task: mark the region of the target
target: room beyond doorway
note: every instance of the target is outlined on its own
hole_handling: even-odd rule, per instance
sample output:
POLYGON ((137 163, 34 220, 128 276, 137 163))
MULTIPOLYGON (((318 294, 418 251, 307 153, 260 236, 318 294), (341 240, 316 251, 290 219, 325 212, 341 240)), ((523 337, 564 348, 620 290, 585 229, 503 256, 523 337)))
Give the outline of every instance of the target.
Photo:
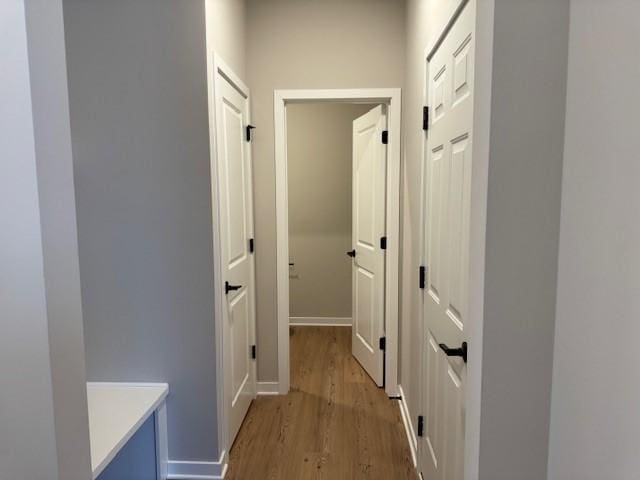
POLYGON ((388 396, 397 396, 398 320, 399 196, 400 152, 400 112, 401 100, 400 89, 355 89, 351 90, 275 90, 276 199, 277 241, 278 339, 278 349, 279 393, 286 394, 289 390, 290 377, 289 358, 289 327, 290 307, 289 288, 290 262, 289 243, 289 224, 287 134, 287 107, 294 104, 307 103, 341 103, 381 105, 380 112, 371 113, 382 121, 384 112, 384 132, 378 131, 383 123, 375 123, 376 132, 385 134, 384 140, 386 165, 385 179, 382 188, 387 200, 380 213, 384 223, 381 230, 386 244, 385 257, 383 305, 383 335, 380 339, 380 349, 384 349, 384 380, 377 383, 383 385, 388 396))
POLYGON ((385 182, 386 178, 387 150, 384 138, 387 127, 386 108, 382 105, 338 103, 291 104, 287 117, 288 205, 289 211, 290 325, 315 325, 319 326, 352 325, 352 353, 378 386, 384 386, 384 295, 385 247, 382 243, 386 233, 384 214, 386 203, 385 182))
POLYGON ((289 213, 289 263, 290 325, 335 325, 350 326, 352 322, 352 260, 345 254, 352 249, 352 144, 352 122, 374 106, 369 104, 328 103, 304 103, 289 105, 287 115, 288 209, 289 213))

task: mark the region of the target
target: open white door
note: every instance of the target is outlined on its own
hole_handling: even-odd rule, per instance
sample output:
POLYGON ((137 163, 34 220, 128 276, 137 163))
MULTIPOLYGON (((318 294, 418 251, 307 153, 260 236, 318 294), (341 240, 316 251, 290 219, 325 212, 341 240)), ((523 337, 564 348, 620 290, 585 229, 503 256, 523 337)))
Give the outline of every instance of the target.
POLYGON ((385 254, 381 244, 385 235, 385 216, 386 194, 385 188, 387 155, 385 143, 382 138, 386 133, 386 115, 383 106, 377 106, 353 122, 353 202, 352 226, 353 250, 347 253, 353 257, 352 290, 352 353, 379 387, 384 385, 384 353, 383 349, 384 323, 385 254))
POLYGON ((216 68, 215 85, 217 174, 219 197, 220 238, 223 297, 224 402, 228 423, 228 446, 232 444, 256 392, 255 363, 252 358, 255 341, 255 297, 254 260, 251 246, 253 234, 253 212, 250 144, 247 139, 247 128, 249 124, 249 102, 248 91, 238 80, 232 81, 216 68))
POLYGON ((426 266, 424 302, 424 336, 422 344, 424 368, 423 389, 424 435, 420 449, 421 469, 425 480, 463 480, 464 474, 465 396, 466 371, 467 289, 469 265, 469 220, 472 159, 471 152, 473 114, 474 38, 474 13, 473 2, 469 2, 452 25, 445 38, 430 59, 427 70, 427 88, 431 120, 427 134, 425 183, 426 188, 424 229, 426 266))

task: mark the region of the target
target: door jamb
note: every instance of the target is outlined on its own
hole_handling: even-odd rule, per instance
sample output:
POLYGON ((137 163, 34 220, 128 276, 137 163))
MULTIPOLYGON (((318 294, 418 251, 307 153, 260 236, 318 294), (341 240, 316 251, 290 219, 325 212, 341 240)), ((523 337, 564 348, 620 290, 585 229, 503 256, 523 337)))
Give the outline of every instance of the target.
MULTIPOLYGON (((207 77, 210 157, 210 174, 211 182, 213 250, 214 276, 213 280, 216 371, 217 432, 218 448, 222 462, 228 454, 229 446, 229 429, 228 416, 225 408, 224 371, 225 362, 224 355, 223 321, 224 317, 224 304, 221 300, 225 298, 222 259, 220 223, 221 215, 219 208, 220 189, 218 183, 218 170, 216 110, 216 86, 219 75, 229 82, 248 100, 248 124, 251 120, 250 90, 240 78, 222 58, 218 53, 213 51, 208 53, 208 73, 207 77)), ((257 359, 254 359, 252 367, 255 386, 257 389, 257 359)), ((254 304, 254 338, 257 333, 255 309, 254 304)), ((251 165, 251 148, 249 154, 250 158, 249 165, 251 165)), ((253 237, 253 230, 249 235, 253 237)))
POLYGON ((274 90, 276 192, 277 293, 278 349, 278 364, 279 394, 287 394, 290 386, 289 354, 289 254, 287 160, 286 105, 290 103, 334 102, 353 103, 381 103, 387 105, 389 137, 387 155, 387 181, 386 232, 388 245, 386 253, 385 294, 385 332, 386 340, 385 363, 385 391, 389 397, 398 397, 399 258, 400 236, 400 182, 401 140, 401 88, 382 88, 380 89, 320 89, 298 90, 274 90))

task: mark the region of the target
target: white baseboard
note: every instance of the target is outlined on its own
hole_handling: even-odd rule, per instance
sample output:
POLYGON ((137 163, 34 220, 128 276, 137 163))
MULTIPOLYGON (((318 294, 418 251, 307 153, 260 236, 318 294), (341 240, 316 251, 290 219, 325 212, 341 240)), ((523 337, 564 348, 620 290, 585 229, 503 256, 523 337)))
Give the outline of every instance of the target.
POLYGON ((169 461, 167 464, 167 480, 219 480, 224 479, 227 469, 227 460, 226 451, 223 451, 218 462, 188 461, 169 461))
POLYGON ((415 433, 411 419, 411 416, 406 401, 406 397, 401 385, 398 385, 398 389, 400 394, 400 399, 399 406, 402 418, 407 436, 411 452, 414 467, 417 467, 417 437, 415 433))
POLYGON ((352 325, 352 317, 289 317, 289 324, 292 326, 350 326, 352 325))
POLYGON ((279 382, 257 382, 257 395, 279 395, 279 382))

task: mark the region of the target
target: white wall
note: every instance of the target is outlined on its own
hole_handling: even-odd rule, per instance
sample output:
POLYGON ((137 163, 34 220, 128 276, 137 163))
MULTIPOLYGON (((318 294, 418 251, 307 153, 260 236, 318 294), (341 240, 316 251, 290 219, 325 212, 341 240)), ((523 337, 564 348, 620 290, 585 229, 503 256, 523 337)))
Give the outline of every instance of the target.
POLYGON ((404 71, 404 0, 328 0, 319 2, 304 0, 249 0, 247 8, 248 56, 248 82, 252 91, 252 119, 257 128, 254 142, 255 228, 257 247, 261 252, 256 257, 258 358, 258 380, 263 381, 277 381, 276 257, 275 188, 273 89, 303 88, 401 87, 403 83, 404 71))
POLYGON ((296 264, 290 268, 290 317, 351 317, 351 283, 352 261, 345 253, 352 248, 352 121, 367 112, 373 106, 339 103, 317 103, 313 104, 292 104, 287 107, 287 147, 289 218, 289 249, 290 261, 296 264))
POLYGON ((638 443, 640 436, 640 384, 637 380, 637 367, 640 363, 640 349, 637 341, 640 335, 640 191, 638 184, 640 173, 638 124, 637 117, 640 108, 638 55, 640 2, 621 0, 573 0, 571 6, 567 107, 559 263, 557 314, 555 335, 551 430, 549 453, 549 480, 626 480, 640 478, 638 443))

